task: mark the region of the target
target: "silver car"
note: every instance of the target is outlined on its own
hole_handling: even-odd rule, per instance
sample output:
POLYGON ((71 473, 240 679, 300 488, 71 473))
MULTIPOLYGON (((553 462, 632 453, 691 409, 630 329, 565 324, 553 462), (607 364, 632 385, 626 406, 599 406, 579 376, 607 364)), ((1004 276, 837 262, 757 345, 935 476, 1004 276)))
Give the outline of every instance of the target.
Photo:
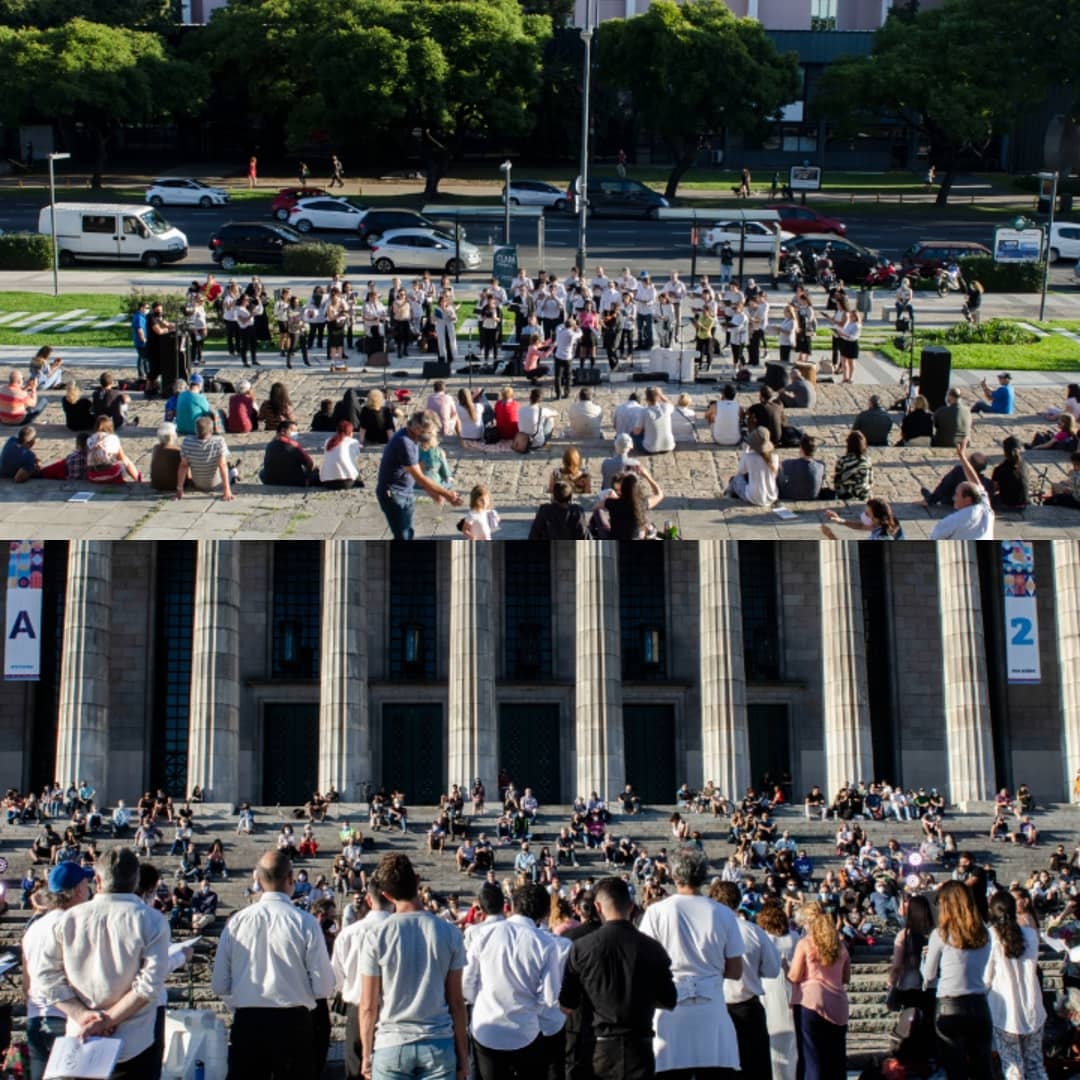
POLYGON ((428 229, 398 229, 385 232, 372 241, 370 259, 373 269, 380 273, 390 273, 399 268, 438 270, 453 273, 467 269, 474 269, 480 264, 481 254, 476 246, 462 239, 458 247, 452 235, 428 229))

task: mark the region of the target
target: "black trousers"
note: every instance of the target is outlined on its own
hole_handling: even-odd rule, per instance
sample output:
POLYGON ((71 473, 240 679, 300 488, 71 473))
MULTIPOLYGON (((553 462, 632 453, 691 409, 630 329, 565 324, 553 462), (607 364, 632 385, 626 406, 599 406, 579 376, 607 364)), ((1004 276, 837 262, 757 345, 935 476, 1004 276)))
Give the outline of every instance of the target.
POLYGON ((738 1044, 741 1072, 748 1075, 768 1077, 771 1073, 770 1041, 765 1011, 760 1000, 755 997, 746 1001, 727 1005, 728 1013, 735 1027, 738 1044))
POLYGON ((557 400, 560 396, 570 398, 570 374, 571 360, 555 357, 554 365, 555 396, 557 400))
POLYGON ((652 1037, 609 1037, 597 1039, 593 1055, 593 1070, 597 1080, 650 1080, 656 1075, 652 1037))
POLYGON ((312 1076, 317 1080, 322 1076, 328 1054, 331 1037, 331 1023, 328 1000, 324 998, 316 1000, 316 1009, 311 1013, 313 1036, 313 1071, 312 1076))
POLYGON ((344 1040, 345 1074, 346 1080, 360 1080, 362 1060, 362 1050, 359 1027, 358 1006, 351 1003, 347 1005, 345 1036, 344 1040))
POLYGON ((992 1075, 991 1055, 993 1028, 986 995, 974 994, 952 998, 938 998, 935 1024, 939 1041, 939 1062, 945 1069, 948 1080, 959 1080, 970 1077, 988 1077, 992 1075))
POLYGON ((485 1047, 474 1039, 473 1045, 477 1071, 481 1080, 542 1080, 547 1074, 545 1069, 543 1040, 540 1035, 533 1042, 521 1049, 510 1051, 501 1051, 485 1047))
POLYGON ((567 1073, 566 1037, 565 1028, 551 1036, 541 1036, 540 1062, 541 1068, 539 1075, 546 1080, 565 1080, 567 1073))
POLYGON ((150 1047, 134 1057, 115 1066, 111 1075, 114 1080, 151 1080, 160 1075, 162 1066, 162 1047, 156 1040, 150 1047))
POLYGON ((248 1080, 256 1076, 261 1080, 314 1080, 314 1033, 312 1012, 303 1007, 290 1008, 241 1008, 236 1011, 231 1032, 228 1056, 228 1080, 248 1080))

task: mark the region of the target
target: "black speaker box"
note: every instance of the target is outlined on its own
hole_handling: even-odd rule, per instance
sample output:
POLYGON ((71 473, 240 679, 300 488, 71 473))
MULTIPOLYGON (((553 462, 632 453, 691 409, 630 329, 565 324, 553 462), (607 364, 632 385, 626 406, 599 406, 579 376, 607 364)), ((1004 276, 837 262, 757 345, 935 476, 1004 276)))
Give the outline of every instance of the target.
POLYGON ((920 361, 919 391, 927 400, 931 411, 944 405, 951 378, 951 353, 947 348, 936 346, 927 346, 922 349, 920 361))

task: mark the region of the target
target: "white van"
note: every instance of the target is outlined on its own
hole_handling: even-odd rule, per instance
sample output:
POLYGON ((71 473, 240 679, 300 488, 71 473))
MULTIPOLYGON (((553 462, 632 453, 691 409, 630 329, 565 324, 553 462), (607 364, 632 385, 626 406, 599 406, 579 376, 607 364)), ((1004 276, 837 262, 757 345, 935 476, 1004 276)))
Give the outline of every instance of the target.
POLYGON ((1050 239, 1050 261, 1054 262, 1060 259, 1072 260, 1080 259, 1080 223, 1060 221, 1053 223, 1050 239))
MULTIPOLYGON (((140 262, 150 268, 183 259, 188 253, 188 242, 185 234, 169 224, 159 211, 150 206, 82 203, 56 203, 55 210, 58 255, 61 265, 72 265, 78 258, 140 262)), ((47 206, 39 212, 38 232, 51 235, 51 209, 47 206)))

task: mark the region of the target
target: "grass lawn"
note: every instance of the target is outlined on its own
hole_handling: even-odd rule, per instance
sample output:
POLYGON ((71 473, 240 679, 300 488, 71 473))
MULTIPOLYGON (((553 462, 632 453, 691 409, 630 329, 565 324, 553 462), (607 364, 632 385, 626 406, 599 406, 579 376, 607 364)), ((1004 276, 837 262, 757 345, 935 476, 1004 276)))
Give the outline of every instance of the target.
POLYGON ((65 293, 59 297, 29 292, 0 292, 0 344, 24 346, 30 355, 44 344, 50 344, 61 353, 65 344, 72 345, 106 347, 130 344, 130 331, 127 320, 104 329, 78 328, 66 333, 57 333, 59 326, 91 319, 98 322, 121 315, 123 311, 124 297, 114 294, 89 294, 65 293), (19 319, 19 325, 10 328, 2 319, 5 315, 18 312, 34 314, 51 312, 59 316, 78 311, 68 319, 50 318, 38 319, 24 327, 19 319), (33 331, 39 324, 42 332, 33 331), (32 331, 23 334, 23 328, 32 331))
MULTIPOLYGON (((953 367, 960 369, 1073 371, 1080 372, 1080 342, 1073 342, 1056 334, 1029 345, 946 344, 951 353, 953 367)), ((900 366, 907 366, 908 352, 896 350, 890 337, 872 347, 900 366)))

